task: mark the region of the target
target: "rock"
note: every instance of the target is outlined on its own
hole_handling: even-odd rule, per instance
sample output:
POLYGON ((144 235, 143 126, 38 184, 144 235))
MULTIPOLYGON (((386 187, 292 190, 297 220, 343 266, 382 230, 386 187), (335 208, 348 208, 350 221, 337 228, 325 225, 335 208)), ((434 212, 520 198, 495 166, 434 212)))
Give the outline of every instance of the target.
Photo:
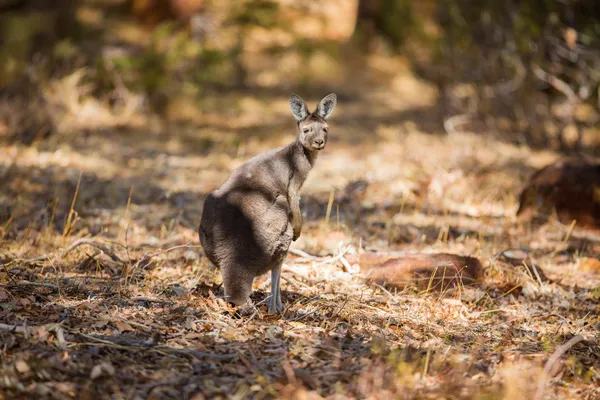
POLYGON ((572 159, 560 161, 545 167, 535 173, 520 195, 520 204, 516 215, 522 220, 530 220, 536 216, 547 220, 555 209, 559 220, 562 224, 569 225, 575 220, 576 226, 594 229, 600 229, 600 163, 594 163, 583 160, 572 159))
POLYGON ((482 267, 480 262, 477 258, 445 253, 430 254, 418 253, 413 254, 401 252, 367 252, 359 255, 346 257, 350 263, 356 263, 360 265, 360 273, 363 278, 388 286, 402 287, 415 283, 418 287, 439 290, 459 284, 466 284, 475 282, 482 274, 482 267))

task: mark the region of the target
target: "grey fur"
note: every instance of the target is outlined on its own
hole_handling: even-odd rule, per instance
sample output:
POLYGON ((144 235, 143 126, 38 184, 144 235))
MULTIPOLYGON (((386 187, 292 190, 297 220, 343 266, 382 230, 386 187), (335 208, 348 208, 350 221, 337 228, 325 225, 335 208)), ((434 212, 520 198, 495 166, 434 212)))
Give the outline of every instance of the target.
POLYGON ((299 191, 316 161, 318 152, 324 148, 327 142, 328 130, 326 119, 331 113, 336 103, 336 94, 331 94, 322 99, 314 113, 309 113, 304 101, 294 93, 290 97, 290 108, 297 121, 297 139, 293 143, 258 155, 237 168, 222 186, 208 195, 205 201, 199 229, 200 241, 208 259, 222 271, 226 299, 239 306, 248 303, 254 278, 272 270, 271 296, 268 303, 268 312, 279 313, 284 310, 280 292, 280 282, 281 266, 286 257, 290 244, 300 236, 303 221, 301 216, 299 191))

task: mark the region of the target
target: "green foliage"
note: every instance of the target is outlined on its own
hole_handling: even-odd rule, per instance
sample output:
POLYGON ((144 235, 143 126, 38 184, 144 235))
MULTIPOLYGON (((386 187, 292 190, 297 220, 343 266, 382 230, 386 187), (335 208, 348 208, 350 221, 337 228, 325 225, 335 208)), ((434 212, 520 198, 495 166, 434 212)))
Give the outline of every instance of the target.
POLYGON ((380 28, 386 35, 393 46, 399 46, 412 34, 417 32, 417 19, 411 2, 406 0, 382 0, 381 5, 381 21, 380 28))
POLYGON ((199 48, 192 43, 185 32, 176 30, 175 23, 165 22, 155 29, 150 40, 150 44, 142 54, 135 54, 117 58, 113 60, 113 64, 129 84, 136 89, 145 91, 151 94, 160 91, 173 84, 173 75, 182 65, 187 60, 199 54, 199 48))
POLYGON ((239 2, 242 3, 235 8, 234 8, 229 18, 228 23, 244 29, 250 27, 256 27, 271 28, 277 25, 277 15, 279 8, 279 4, 271 0, 251 0, 239 2))
MULTIPOLYGON (((559 2, 551 0, 533 0, 518 2, 473 2, 466 0, 450 0, 443 2, 438 2, 435 19, 440 31, 430 64, 424 67, 440 86, 448 87, 458 83, 468 83, 476 89, 472 102, 477 105, 475 111, 489 120, 494 117, 510 118, 514 123, 510 130, 519 129, 530 144, 545 146, 550 145, 546 122, 552 122, 560 132, 571 120, 581 125, 594 123, 592 119, 577 122, 573 112, 566 117, 555 116, 553 110, 546 106, 558 101, 577 98, 577 103, 587 102, 595 107, 600 79, 600 28, 599 24, 600 8, 589 2, 582 0, 559 2)), ((568 147, 559 133, 558 141, 560 149, 568 147)), ((450 114, 465 113, 465 109, 445 110, 450 114)))
POLYGON ((47 22, 42 13, 17 14, 10 13, 0 17, 0 37, 2 46, 0 46, 0 88, 12 82, 16 77, 22 73, 26 66, 34 45, 34 39, 43 32, 44 27, 47 22))

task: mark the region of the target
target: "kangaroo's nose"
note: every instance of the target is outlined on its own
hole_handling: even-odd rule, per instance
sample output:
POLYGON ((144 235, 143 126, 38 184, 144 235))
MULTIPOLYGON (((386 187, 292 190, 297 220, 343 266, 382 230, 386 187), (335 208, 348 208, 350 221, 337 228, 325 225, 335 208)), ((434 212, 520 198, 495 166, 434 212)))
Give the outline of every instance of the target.
POLYGON ((321 145, 325 142, 324 141, 323 139, 315 139, 314 143, 320 146, 321 145))

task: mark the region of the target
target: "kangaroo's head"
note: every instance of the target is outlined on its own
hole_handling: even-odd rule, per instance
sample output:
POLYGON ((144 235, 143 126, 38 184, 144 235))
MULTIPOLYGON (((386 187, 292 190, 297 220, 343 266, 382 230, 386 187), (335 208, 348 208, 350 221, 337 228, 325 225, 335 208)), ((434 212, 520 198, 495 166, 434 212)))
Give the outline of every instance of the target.
POLYGON ((324 149, 327 142, 328 132, 328 125, 326 120, 332 112, 336 104, 337 100, 337 96, 333 93, 324 97, 318 105, 316 110, 312 113, 310 113, 305 103, 298 95, 294 94, 290 95, 290 106, 292 113, 297 121, 298 140, 306 150, 313 151, 318 151, 324 149))

